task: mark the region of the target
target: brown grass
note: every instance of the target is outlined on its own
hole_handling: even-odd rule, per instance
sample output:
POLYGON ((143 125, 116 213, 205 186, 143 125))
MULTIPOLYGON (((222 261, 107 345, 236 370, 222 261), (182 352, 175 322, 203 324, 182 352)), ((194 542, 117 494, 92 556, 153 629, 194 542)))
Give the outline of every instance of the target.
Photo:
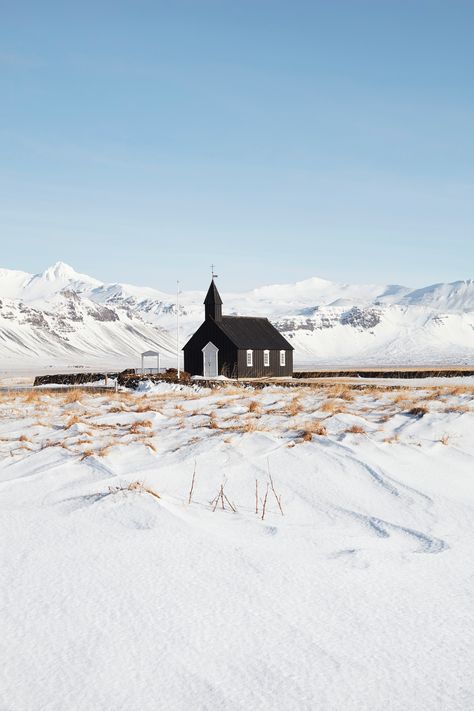
POLYGON ((219 425, 216 419, 216 414, 214 411, 210 413, 208 425, 210 429, 219 429, 219 425))
POLYGON ((18 439, 19 442, 29 442, 31 441, 27 436, 23 434, 18 439))
POLYGON ((157 492, 150 488, 145 486, 143 482, 137 480, 137 481, 132 482, 126 486, 109 487, 109 493, 115 493, 123 491, 137 491, 143 493, 147 493, 155 498, 160 499, 161 497, 157 492))
POLYGON ((446 446, 448 445, 450 440, 450 436, 448 434, 444 434, 440 439, 440 443, 446 446))
POLYGON ((430 391, 425 394, 423 399, 428 401, 439 400, 445 394, 439 389, 435 389, 431 391, 430 391))
POLYGON ((407 412, 407 414, 415 417, 420 418, 422 417, 429 412, 429 410, 426 406, 422 405, 418 405, 410 408, 407 412))
POLYGON ((302 410, 301 396, 298 395, 292 399, 288 405, 284 408, 284 412, 290 416, 293 417, 300 413, 302 410))
POLYGON ((260 412, 260 404, 255 400, 253 400, 249 403, 248 410, 251 413, 255 413, 260 412))
POLYGON ((457 396, 467 394, 474 394, 474 387, 471 385, 460 385, 458 386, 452 386, 446 389, 445 392, 448 395, 457 396))
POLYGON ((319 421, 309 421, 304 425, 301 436, 304 441, 310 441, 313 437, 313 435, 322 436, 327 436, 327 430, 325 426, 319 421))
POLYGON ((401 392, 397 392, 394 396, 392 400, 393 404, 400 405, 405 405, 409 400, 408 394, 405 390, 401 392))
POLYGON ((245 420, 241 427, 242 432, 250 433, 251 432, 255 432, 257 429, 257 423, 255 419, 247 418, 249 419, 245 420))
POLYGON ((131 424, 129 430, 131 434, 142 434, 142 430, 147 428, 151 428, 153 423, 149 420, 139 420, 131 424))
POLYGON ((35 403, 37 402, 43 397, 44 393, 40 390, 30 390, 23 394, 22 393, 22 398, 25 403, 35 403))
POLYGON ((143 443, 143 444, 150 449, 155 453, 157 452, 157 449, 155 445, 150 441, 144 440, 138 440, 138 441, 143 443))
POLYGON ((340 386, 336 386, 332 389, 330 394, 332 398, 341 399, 347 402, 353 401, 355 396, 352 390, 346 386, 342 386, 338 385, 340 386))
MULTIPOLYGON (((75 403, 73 402, 78 402, 84 394, 81 390, 77 389, 78 390, 72 390, 66 393, 63 400, 64 404, 75 403)), ((92 393, 87 393, 90 394, 92 393)))
POLYGON ((94 451, 91 449, 86 449, 82 454, 80 458, 81 461, 94 455, 94 451))
POLYGON ((356 424, 353 424, 352 426, 345 430, 346 433, 353 434, 366 434, 366 430, 361 426, 356 424))
POLYGON ((466 413, 471 411, 469 406, 467 405, 460 404, 458 405, 452 405, 445 407, 444 412, 447 413, 466 413))
POLYGON ((342 404, 333 399, 324 401, 320 407, 321 411, 332 415, 345 412, 345 409, 342 404))
POLYGON ((69 446, 63 441, 55 441, 48 440, 41 442, 40 450, 41 449, 43 449, 51 447, 60 447, 65 449, 69 451, 71 451, 69 446))
POLYGON ((64 429, 69 429, 75 424, 77 424, 81 422, 80 418, 76 415, 72 415, 64 427, 64 429))

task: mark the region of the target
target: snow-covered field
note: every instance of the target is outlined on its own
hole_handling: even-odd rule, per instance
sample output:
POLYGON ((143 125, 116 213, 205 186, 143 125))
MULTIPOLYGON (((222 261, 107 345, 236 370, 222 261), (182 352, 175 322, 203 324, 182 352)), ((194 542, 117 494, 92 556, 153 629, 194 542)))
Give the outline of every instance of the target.
POLYGON ((148 711, 160 710, 369 711, 450 711, 474 709, 474 429, 473 385, 460 383, 403 387, 325 383, 313 388, 220 389, 213 391, 163 385, 142 393, 0 392, 1 626, 0 708, 4 711, 148 711))

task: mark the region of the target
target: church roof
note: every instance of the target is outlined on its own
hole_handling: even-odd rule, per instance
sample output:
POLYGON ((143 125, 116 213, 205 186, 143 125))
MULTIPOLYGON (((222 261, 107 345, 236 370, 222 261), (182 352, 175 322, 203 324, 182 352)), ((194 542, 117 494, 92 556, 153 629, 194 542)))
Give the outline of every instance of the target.
POLYGON ((288 342, 270 322, 267 318, 254 317, 224 316, 216 324, 232 342, 238 349, 295 350, 288 342))
POLYGON ((222 304, 222 300, 215 284, 214 280, 212 279, 211 283, 204 301, 204 304, 214 305, 215 304, 222 304))

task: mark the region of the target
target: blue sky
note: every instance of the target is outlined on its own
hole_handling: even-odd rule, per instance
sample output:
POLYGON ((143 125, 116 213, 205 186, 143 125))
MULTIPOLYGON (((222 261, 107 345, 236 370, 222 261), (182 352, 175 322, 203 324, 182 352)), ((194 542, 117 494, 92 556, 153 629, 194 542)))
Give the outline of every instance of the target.
POLYGON ((170 290, 179 277, 184 288, 205 288, 211 262, 217 264, 222 288, 233 290, 318 276, 336 280, 394 282, 416 285, 473 277, 474 251, 474 3, 451 0, 331 0, 310 2, 267 0, 160 0, 56 2, 0 1, 0 203, 1 266, 37 272, 59 259, 103 280, 126 281, 170 290))

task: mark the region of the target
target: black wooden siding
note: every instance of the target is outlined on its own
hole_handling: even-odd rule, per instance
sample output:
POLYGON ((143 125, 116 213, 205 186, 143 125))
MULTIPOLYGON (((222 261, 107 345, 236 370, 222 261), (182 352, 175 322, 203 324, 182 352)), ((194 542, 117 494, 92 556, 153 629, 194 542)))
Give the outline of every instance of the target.
POLYGON ((237 349, 215 324, 210 318, 204 322, 184 347, 184 370, 192 375, 203 375, 203 356, 202 349, 211 341, 218 349, 218 366, 219 374, 223 374, 229 377, 237 377, 236 369, 237 359, 237 349))
POLYGON ((292 376, 293 370, 293 350, 285 350, 286 357, 285 362, 285 366, 280 366, 280 350, 269 350, 270 362, 270 366, 264 366, 264 350, 256 349, 253 350, 253 366, 247 367, 247 349, 242 349, 238 351, 238 378, 253 377, 277 377, 292 376))
POLYGON ((192 375, 203 375, 203 358, 202 349, 211 341, 218 349, 218 366, 219 374, 232 378, 261 377, 276 377, 291 376, 293 372, 293 350, 285 350, 286 358, 285 366, 280 366, 280 350, 269 349, 270 359, 270 366, 264 366, 264 349, 253 349, 253 367, 247 367, 247 349, 237 349, 212 319, 207 319, 184 347, 184 370, 192 375))

